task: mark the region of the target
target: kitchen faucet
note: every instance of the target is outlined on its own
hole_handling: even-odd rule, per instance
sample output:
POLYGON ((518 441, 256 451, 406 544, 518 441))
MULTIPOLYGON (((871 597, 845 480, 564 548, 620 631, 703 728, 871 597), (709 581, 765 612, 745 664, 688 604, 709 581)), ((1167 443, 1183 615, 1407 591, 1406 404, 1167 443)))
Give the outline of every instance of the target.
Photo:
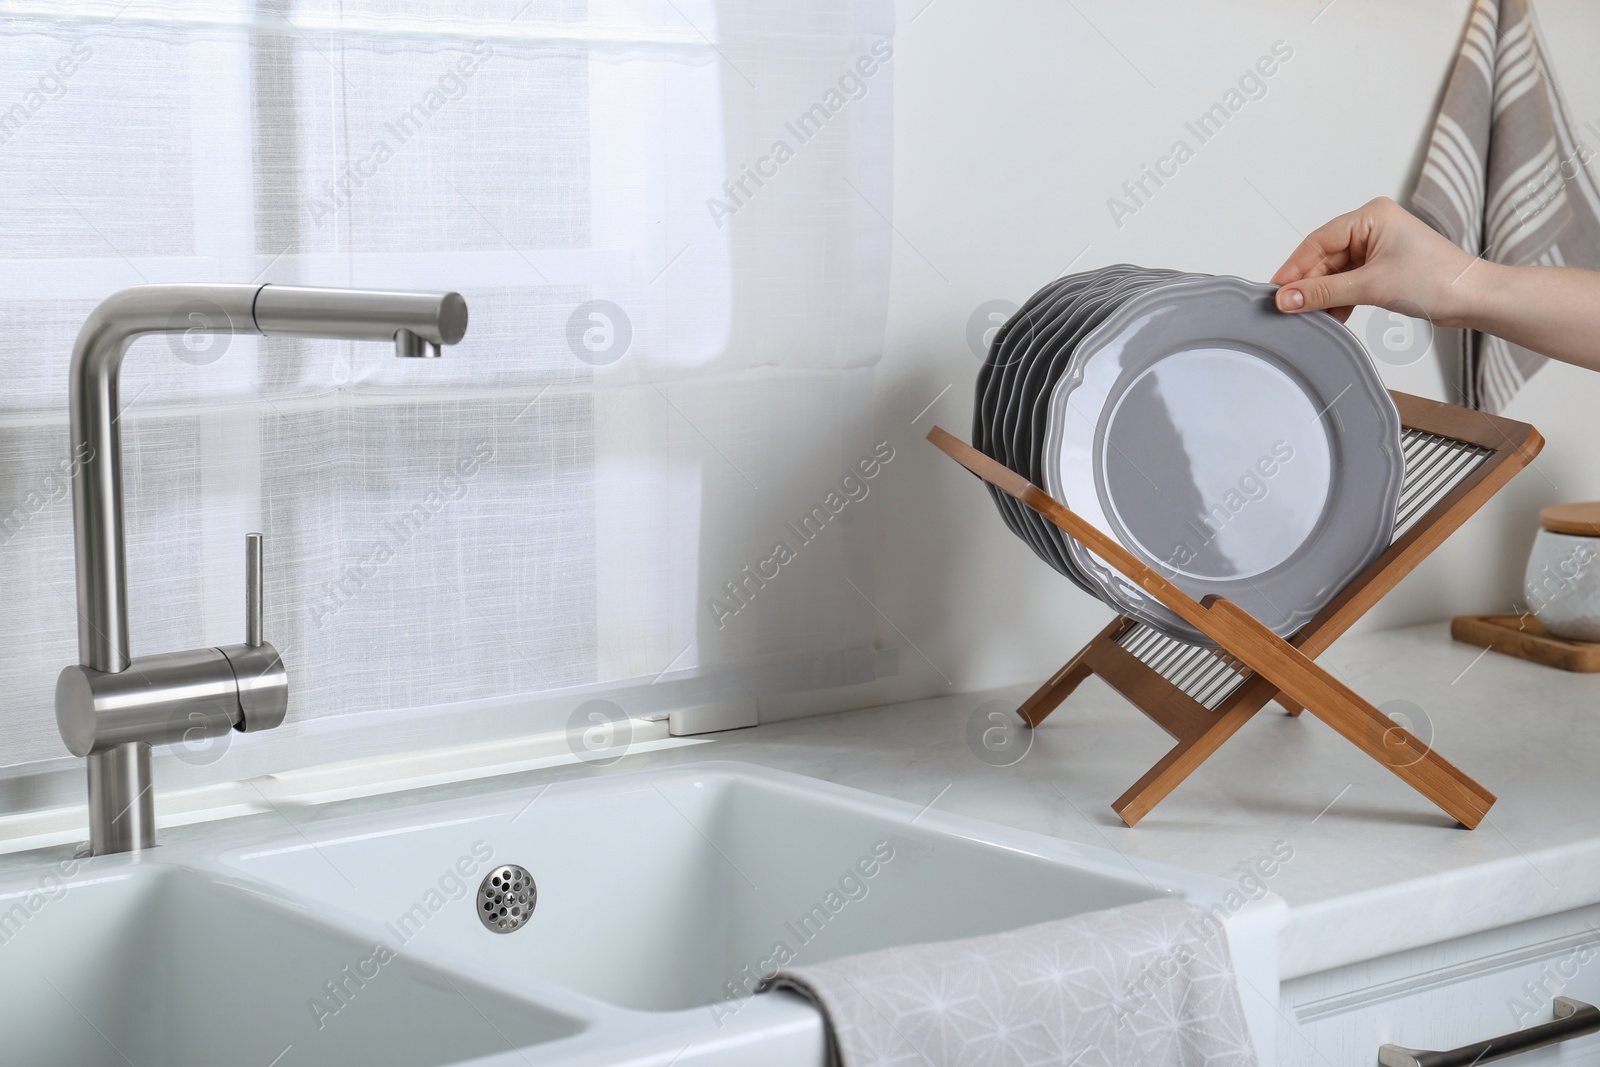
POLYGON ((102 301, 87 318, 75 341, 70 370, 70 423, 80 663, 64 668, 56 685, 56 714, 62 738, 73 755, 87 757, 90 846, 94 855, 141 850, 155 846, 151 746, 271 728, 284 721, 288 696, 287 671, 278 652, 262 635, 262 550, 260 534, 246 535, 246 642, 131 658, 129 650, 118 400, 119 371, 126 350, 135 338, 152 333, 231 333, 393 342, 397 357, 437 357, 465 335, 468 307, 459 293, 389 292, 247 284, 160 285, 127 288, 102 301))

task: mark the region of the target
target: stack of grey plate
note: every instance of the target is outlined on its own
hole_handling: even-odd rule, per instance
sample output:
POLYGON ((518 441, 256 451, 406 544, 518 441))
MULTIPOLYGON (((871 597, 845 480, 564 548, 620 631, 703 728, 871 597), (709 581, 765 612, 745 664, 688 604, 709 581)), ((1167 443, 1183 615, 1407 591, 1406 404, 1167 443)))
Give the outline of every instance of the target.
MULTIPOLYGON (((1032 296, 996 334, 976 383, 973 445, 1051 494, 1196 598, 1227 596, 1282 636, 1296 632, 1389 545, 1404 472, 1398 414, 1364 349, 1342 324, 1324 313, 1288 316, 1275 311, 1272 287, 1230 277, 1193 274, 1121 264, 1057 279, 1032 296)), ((1003 519, 1046 563, 1120 612, 1182 640, 1209 645, 1209 640, 1039 514, 990 487, 1003 519)))

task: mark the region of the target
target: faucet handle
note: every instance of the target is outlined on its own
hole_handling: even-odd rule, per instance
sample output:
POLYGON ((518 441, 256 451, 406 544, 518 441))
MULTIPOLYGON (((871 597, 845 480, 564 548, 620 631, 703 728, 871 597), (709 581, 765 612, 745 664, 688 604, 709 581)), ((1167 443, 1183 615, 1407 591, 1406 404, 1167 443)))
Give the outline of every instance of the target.
POLYGON ((246 586, 245 595, 246 617, 246 645, 253 648, 262 646, 263 640, 263 569, 262 536, 258 531, 246 534, 246 586))
POLYGON ((286 669, 277 650, 263 638, 263 537, 258 531, 246 534, 246 636, 244 644, 221 646, 217 649, 229 661, 237 684, 238 704, 241 715, 234 728, 249 732, 273 728, 283 721, 287 708, 288 686, 286 669))

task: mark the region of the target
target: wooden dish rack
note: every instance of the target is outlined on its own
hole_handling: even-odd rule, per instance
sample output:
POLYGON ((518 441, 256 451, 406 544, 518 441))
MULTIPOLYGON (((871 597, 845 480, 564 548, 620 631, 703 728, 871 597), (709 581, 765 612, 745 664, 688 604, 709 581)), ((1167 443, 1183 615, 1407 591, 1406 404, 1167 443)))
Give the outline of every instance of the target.
POLYGON ((1120 615, 1020 706, 1019 715, 1035 729, 1092 673, 1099 676, 1171 736, 1177 744, 1111 806, 1128 826, 1135 825, 1269 701, 1277 700, 1293 715, 1307 709, 1468 828, 1476 828, 1497 798, 1316 663, 1316 658, 1539 453, 1544 438, 1530 425, 1456 406, 1390 391, 1401 416, 1405 474, 1391 546, 1294 635, 1283 639, 1230 601, 1215 596, 1196 601, 1117 542, 1021 476, 935 425, 927 438, 972 473, 1039 513, 1220 646, 1212 649, 1178 640, 1120 615))

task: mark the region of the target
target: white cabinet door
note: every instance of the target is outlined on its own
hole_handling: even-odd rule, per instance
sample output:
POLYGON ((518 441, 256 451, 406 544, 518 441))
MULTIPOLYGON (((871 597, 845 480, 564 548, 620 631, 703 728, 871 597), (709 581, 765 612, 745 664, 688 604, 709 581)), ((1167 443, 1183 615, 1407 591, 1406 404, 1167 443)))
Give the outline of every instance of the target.
MULTIPOLYGON (((1550 1021, 1554 997, 1561 996, 1600 1005, 1600 908, 1589 908, 1505 927, 1285 982, 1282 988, 1282 1017, 1276 1047, 1279 1067, 1373 1067, 1384 1043, 1429 1050, 1447 1050, 1550 1021)), ((1600 1063, 1600 1033, 1576 1038, 1503 1061, 1519 1067, 1600 1063)))

